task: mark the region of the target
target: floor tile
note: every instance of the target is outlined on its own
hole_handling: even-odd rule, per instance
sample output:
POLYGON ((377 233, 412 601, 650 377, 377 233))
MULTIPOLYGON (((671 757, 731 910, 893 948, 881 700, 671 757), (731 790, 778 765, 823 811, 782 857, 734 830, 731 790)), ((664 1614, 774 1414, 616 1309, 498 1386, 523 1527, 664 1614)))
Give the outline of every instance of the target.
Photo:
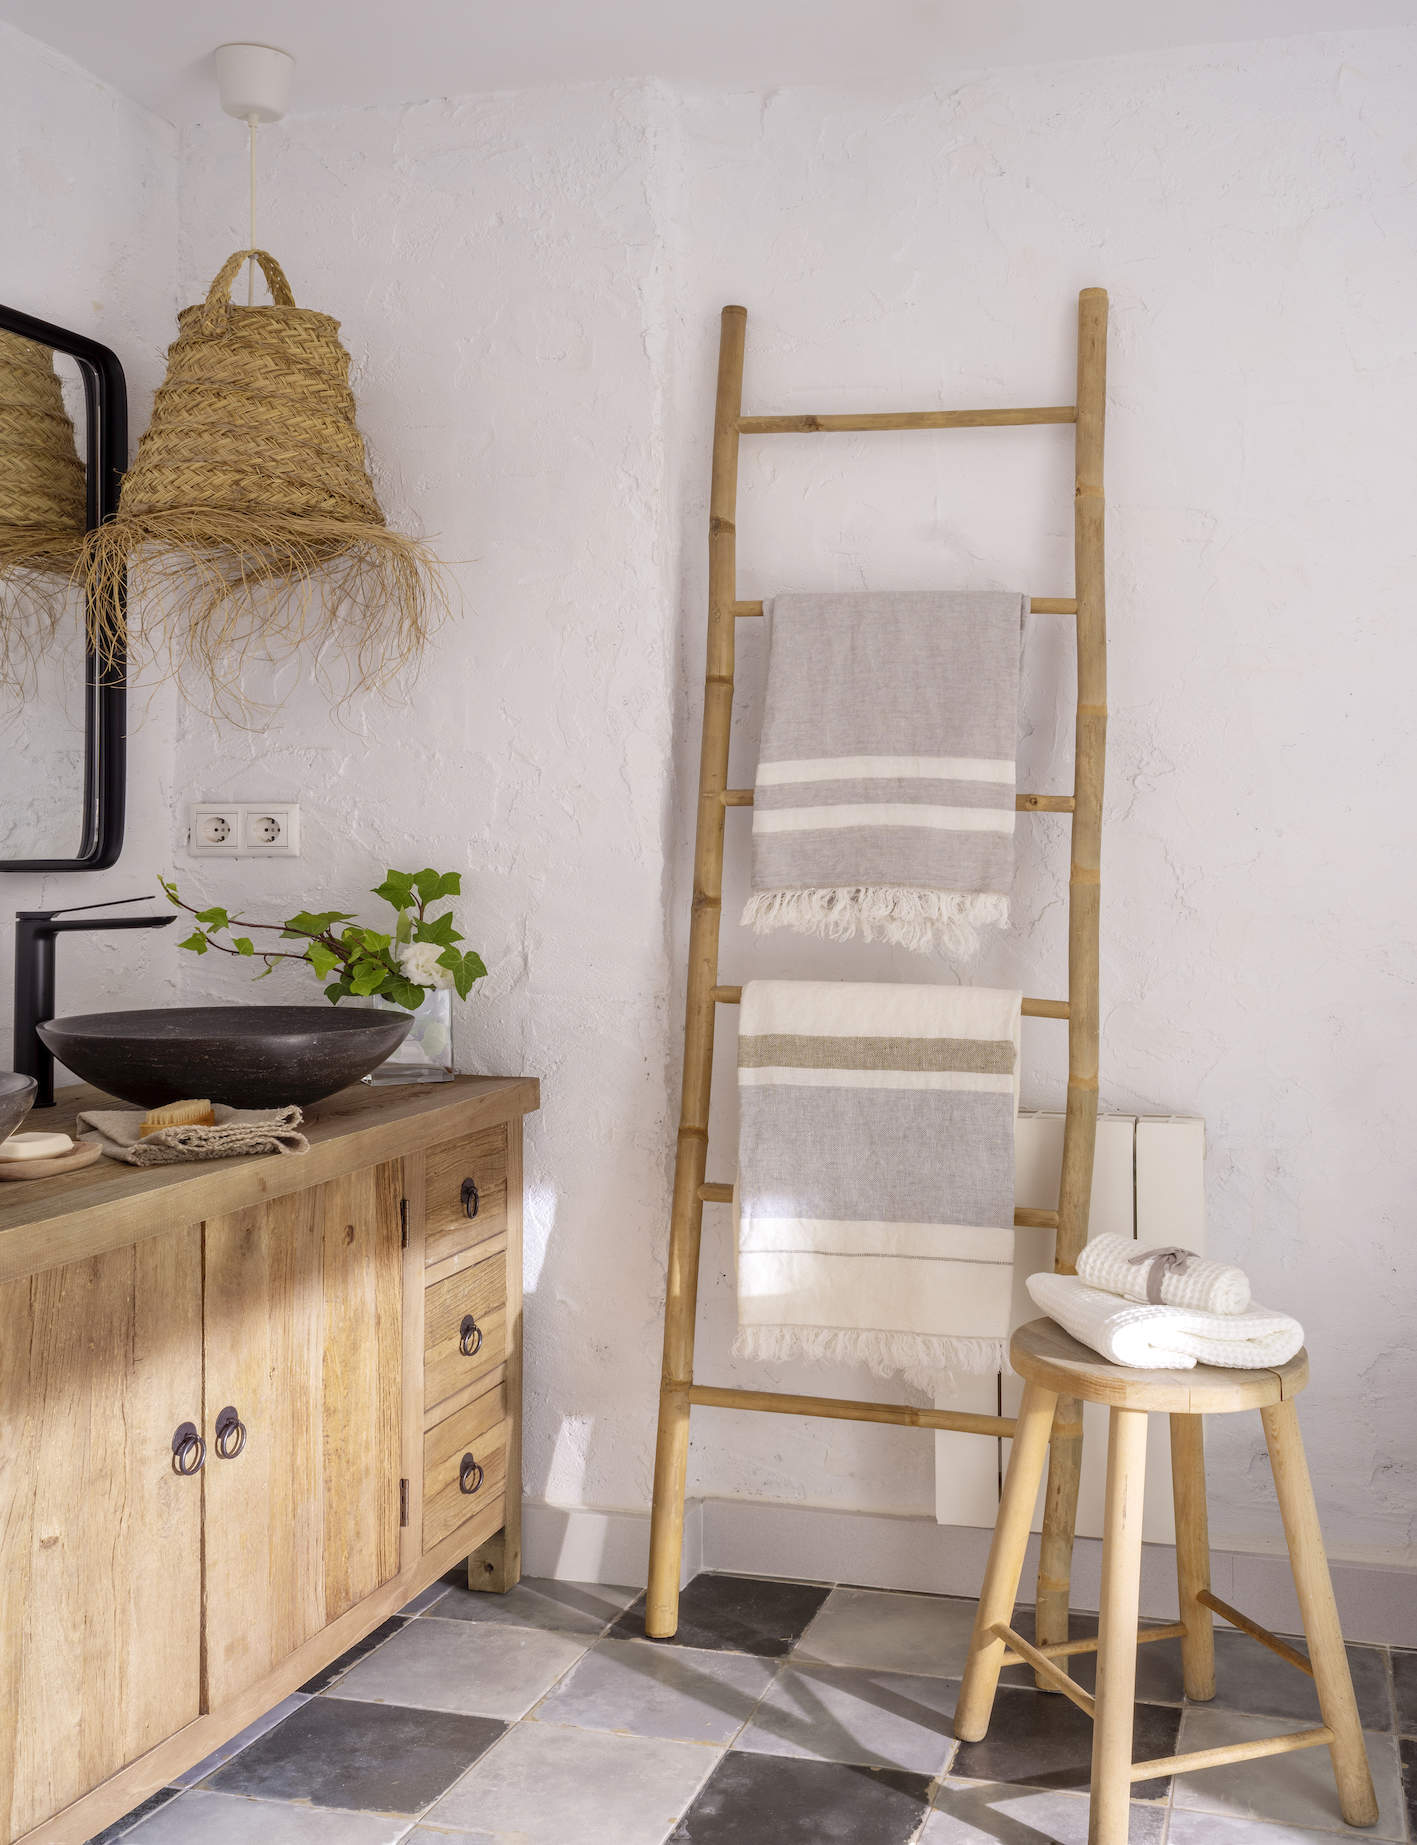
MULTIPOLYGON (((448 1579, 444 1578, 432 1584, 409 1602, 399 1612, 405 1618, 411 1618, 426 1611, 448 1593, 449 1583, 448 1579)), ((465 1588, 466 1575, 465 1569, 459 1573, 462 1584, 465 1588)))
POLYGON ((525 1579, 505 1595, 468 1591, 464 1575, 459 1586, 440 1585, 444 1593, 436 1609, 437 1618, 522 1626, 598 1637, 637 1597, 635 1588, 555 1581, 548 1579, 525 1579))
POLYGON ((318 1807, 410 1814, 419 1813, 439 1796, 502 1735, 505 1725, 484 1717, 354 1701, 330 1694, 315 1698, 220 1769, 209 1785, 220 1791, 260 1799, 308 1802, 318 1807))
POLYGON ((648 1641, 605 1640, 596 1644, 534 1710, 536 1720, 553 1724, 710 1744, 728 1744, 751 1714, 778 1671, 777 1664, 752 1655, 660 1646, 648 1641))
POLYGON ((314 1695, 325 1690, 338 1681, 352 1666, 382 1645, 408 1623, 402 1616, 394 1616, 383 1622, 333 1661, 310 1678, 300 1689, 303 1694, 314 1695))
POLYGON ((1167 1845, 1332 1845, 1334 1834, 1264 1821, 1238 1818, 1209 1813, 1174 1810, 1171 1815, 1167 1845))
POLYGON ((338 1697, 509 1719, 519 1718, 549 1690, 585 1650, 585 1641, 571 1636, 527 1629, 444 1621, 432 1616, 411 1621, 379 1650, 355 1666, 338 1684, 338 1697))
POLYGON ((111 1845, 144 1819, 175 1798, 179 1790, 173 1786, 158 1790, 120 1819, 93 1836, 87 1841, 87 1845, 111 1845))
MULTIPOLYGON (((1338 1807, 1328 1749, 1319 1747, 1178 1776, 1174 1804, 1178 1810, 1219 1813, 1325 1832, 1346 1831, 1338 1807)), ((1183 1714, 1179 1747, 1181 1751, 1214 1747, 1249 1738, 1277 1735, 1297 1727, 1291 1723, 1194 1705, 1183 1714)), ((1353 1831, 1352 1836, 1397 1840, 1406 1838, 1396 1740, 1371 1732, 1365 1737, 1381 1816, 1376 1828, 1353 1831)))
POLYGON ((954 1748, 951 1720, 959 1689, 958 1681, 792 1662, 770 1688, 734 1747, 759 1753, 901 1769, 933 1776, 942 1773, 954 1748))
MULTIPOLYGON (((829 1594, 827 1586, 705 1573, 698 1576, 681 1592, 678 1630, 672 1644, 707 1650, 735 1651, 780 1658, 790 1651, 829 1594)), ((641 1594, 610 1630, 610 1638, 644 1638, 644 1598, 641 1594)))
POLYGON ((199 1789, 184 1792, 134 1831, 124 1835, 124 1845, 221 1845, 393 1845, 402 1838, 408 1819, 396 1815, 337 1811, 240 1798, 199 1789))
POLYGON ((1417 1652, 1394 1649, 1391 1655, 1396 1726, 1401 1735, 1417 1736, 1417 1652))
POLYGON ((189 1787, 203 1781, 217 1769, 301 1707, 307 1701, 304 1693, 297 1693, 274 1706, 249 1726, 183 1774, 174 1778, 173 1785, 180 1787, 189 1787))
MULTIPOLYGON (((951 1766, 952 1777, 1058 1788, 1087 1787, 1090 1779, 1092 1723, 1084 1713, 1063 1696, 1019 1687, 1001 1687, 997 1694, 988 1735, 981 1742, 961 1743, 951 1766)), ((1174 1754, 1182 1712, 1162 1706, 1139 1704, 1134 1711, 1133 1760, 1174 1754)), ((1134 1785, 1135 1798, 1152 1800, 1164 1797, 1170 1782, 1164 1777, 1134 1785)))
POLYGON ((914 1838, 928 1807, 930 1784, 926 1776, 899 1771, 735 1752, 725 1756, 670 1839, 670 1845, 849 1845, 903 1845, 914 1838))
POLYGON ((1410 1835, 1417 1840, 1417 1740, 1405 1737, 1400 1743, 1400 1768, 1410 1835))
POLYGON ((975 1603, 969 1600, 839 1587, 831 1592, 794 1651, 794 1659, 870 1669, 926 1674, 935 1677, 958 1678, 963 1672, 975 1615, 975 1603))
POLYGON ((579 1845, 661 1845, 677 1818, 684 1813, 717 1758, 715 1750, 675 1741, 622 1736, 535 1724, 519 1724, 424 1817, 428 1827, 461 1830, 479 1845, 563 1845, 572 1838, 579 1845))
MULTIPOLYGON (((977 1782, 956 1782, 951 1778, 937 1791, 934 1810, 920 1836, 920 1845, 1087 1845, 1090 1803, 1086 1794, 977 1782)), ((1128 1828, 1128 1845, 1161 1845, 1167 1818, 1165 1805, 1132 1803, 1128 1828)))

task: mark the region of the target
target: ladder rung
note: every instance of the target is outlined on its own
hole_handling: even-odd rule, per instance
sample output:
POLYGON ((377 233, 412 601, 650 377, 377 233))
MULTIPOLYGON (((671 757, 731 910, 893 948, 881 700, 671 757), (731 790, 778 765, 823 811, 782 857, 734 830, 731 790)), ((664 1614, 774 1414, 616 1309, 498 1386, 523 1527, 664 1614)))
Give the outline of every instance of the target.
MULTIPOLYGON (((1065 795, 1049 795, 1026 793, 1016 795, 1016 811, 1033 812, 1073 812, 1075 805, 1074 797, 1065 795)), ((754 805, 754 790, 747 788, 734 788, 721 791, 720 799, 724 807, 750 807, 754 805)))
MULTIPOLYGON (((1023 1016, 1061 1020, 1067 1020, 1069 1016, 1069 1002, 1025 997, 1021 1006, 1023 1016)), ((742 985, 716 985, 709 990, 712 1000, 720 1004, 741 1004, 742 985)))
POLYGON ((1044 1651, 1026 1640, 1005 1622, 996 1622, 990 1630, 994 1638, 1004 1641, 1006 1648, 1005 1661, 1031 1664, 1038 1676, 1046 1680, 1054 1689, 1067 1697, 1091 1719, 1095 1716, 1095 1699, 1080 1686, 1044 1651))
POLYGON ((1286 1662, 1310 1677, 1314 1677, 1312 1663, 1295 1648, 1272 1632, 1207 1590, 1199 1593, 1196 1598, 1203 1606, 1217 1614, 1228 1623, 1266 1647, 1286 1662))
MULTIPOLYGON (((1054 598, 1034 597, 1030 599, 1030 612, 1077 615, 1077 602, 1075 598, 1054 598)), ((731 611, 738 618, 762 617, 764 610, 763 601, 744 600, 732 602, 731 611)))
POLYGON ((1064 406, 975 410, 791 415, 740 417, 736 423, 739 434, 811 433, 988 427, 1009 427, 1076 422, 1076 407, 1064 406))
POLYGON ((1016 1432, 1014 1419, 976 1413, 923 1408, 911 1406, 692 1385, 688 1389, 689 1403, 704 1406, 898 1425, 1010 1438, 1016 1432))
MULTIPOLYGON (((1093 1653, 1100 1648, 1100 1635, 1089 1638, 1034 1647, 1033 1651, 1054 1660, 1062 1658, 1093 1653)), ((1184 1636, 1187 1630, 1184 1622, 1179 1622, 1138 1630, 1137 1645, 1161 1641, 1184 1636)), ((1027 1663, 1021 1656, 1006 1652, 1001 1663, 1001 1669, 1027 1663)))
MULTIPOLYGON (((1059 1220, 1058 1212, 1021 1208, 1014 1212, 1015 1227, 1056 1228, 1059 1220)), ((698 1189, 698 1198, 705 1203, 732 1203, 734 1187, 730 1184, 719 1182, 704 1182, 698 1189)))

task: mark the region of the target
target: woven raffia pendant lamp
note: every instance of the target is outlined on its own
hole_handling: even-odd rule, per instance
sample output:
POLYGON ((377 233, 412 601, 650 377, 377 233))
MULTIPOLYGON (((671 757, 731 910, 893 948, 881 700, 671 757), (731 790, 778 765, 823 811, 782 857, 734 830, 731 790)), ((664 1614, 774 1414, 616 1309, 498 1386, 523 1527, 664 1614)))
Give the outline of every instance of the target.
POLYGON ((58 614, 68 598, 69 580, 78 561, 86 526, 86 478, 50 349, 19 335, 0 329, 0 683, 22 685, 39 649, 51 634, 58 614))
MULTIPOLYGON (((423 543, 388 529, 369 475, 337 320, 297 305, 281 266, 269 253, 253 248, 231 254, 217 274, 204 302, 182 309, 166 372, 113 520, 89 536, 84 557, 90 581, 102 593, 128 580, 128 602, 143 630, 144 651, 165 666, 190 695, 205 685, 219 711, 246 707, 242 674, 248 659, 308 647, 327 676, 331 651, 343 659, 346 692, 382 685, 415 660, 445 602, 441 568, 423 543), (264 273, 271 305, 233 305, 229 290, 244 262, 264 273)), ((229 110, 255 123, 279 115, 243 99, 229 110)), ((122 597, 100 593, 95 605, 120 622, 122 597)), ((291 62, 270 48, 241 46, 225 50, 291 62)))

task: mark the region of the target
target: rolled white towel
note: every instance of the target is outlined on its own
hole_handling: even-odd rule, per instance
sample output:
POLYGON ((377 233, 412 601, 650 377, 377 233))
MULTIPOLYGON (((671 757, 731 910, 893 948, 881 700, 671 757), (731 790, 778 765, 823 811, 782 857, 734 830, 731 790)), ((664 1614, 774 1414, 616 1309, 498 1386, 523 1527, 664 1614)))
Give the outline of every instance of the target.
POLYGON ((1303 1347, 1303 1328, 1292 1317, 1253 1305, 1243 1314, 1218 1314, 1167 1305, 1123 1304, 1117 1296, 1088 1286, 1079 1278, 1043 1272, 1029 1277, 1026 1284, 1033 1302, 1074 1337, 1115 1363, 1139 1368, 1190 1369, 1200 1363, 1238 1369, 1267 1369, 1287 1362, 1303 1347))
POLYGON ((1178 1248, 1149 1248, 1113 1232, 1094 1237, 1084 1248, 1077 1262, 1077 1276, 1091 1287, 1133 1300, 1196 1309, 1215 1314, 1233 1315, 1243 1313, 1251 1303, 1250 1281, 1242 1270, 1178 1248))

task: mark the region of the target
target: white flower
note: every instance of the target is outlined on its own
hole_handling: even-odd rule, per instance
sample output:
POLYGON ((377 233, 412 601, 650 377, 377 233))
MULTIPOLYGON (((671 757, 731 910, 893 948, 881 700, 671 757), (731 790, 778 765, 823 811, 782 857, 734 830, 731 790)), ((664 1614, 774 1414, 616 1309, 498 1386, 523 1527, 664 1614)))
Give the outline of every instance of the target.
POLYGON ((403 972, 409 980, 419 985, 438 990, 449 989, 454 985, 450 969, 438 965, 439 958, 444 951, 439 944, 431 942, 413 942, 395 946, 394 953, 403 972))

